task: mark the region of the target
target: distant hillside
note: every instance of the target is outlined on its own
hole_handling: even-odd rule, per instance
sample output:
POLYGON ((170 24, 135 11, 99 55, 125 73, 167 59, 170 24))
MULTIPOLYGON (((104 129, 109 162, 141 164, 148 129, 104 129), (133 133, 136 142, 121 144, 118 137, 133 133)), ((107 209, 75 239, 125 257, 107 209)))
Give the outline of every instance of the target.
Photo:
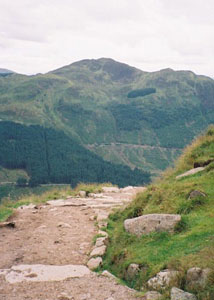
POLYGON ((116 165, 105 161, 66 136, 63 132, 38 126, 27 126, 11 122, 0 122, 0 166, 9 169, 20 169, 25 170, 30 178, 29 186, 34 186, 41 183, 67 183, 74 186, 80 182, 110 182, 119 186, 132 185, 141 185, 149 182, 150 178, 149 174, 136 169, 132 171, 128 166, 116 165))
POLYGON ((1 68, 0 69, 0 76, 6 74, 4 75, 8 74, 7 75, 14 73, 13 71, 7 69, 1 68))
POLYGON ((214 121, 214 80, 204 76, 198 76, 189 71, 174 71, 170 69, 166 69, 156 72, 145 72, 107 58, 95 60, 83 60, 53 71, 43 75, 27 76, 15 74, 7 77, 0 77, 0 119, 20 122, 24 124, 34 124, 61 130, 87 148, 105 159, 114 163, 120 163, 133 168, 137 167, 155 174, 159 173, 172 163, 186 145, 205 128, 214 121))
MULTIPOLYGON (((198 300, 214 300, 214 294, 214 222, 214 126, 209 128, 205 134, 197 139, 188 147, 184 151, 182 155, 176 163, 176 167, 172 170, 168 170, 160 180, 148 186, 147 191, 138 195, 135 199, 125 210, 117 212, 111 215, 108 230, 110 241, 104 263, 103 269, 109 269, 111 272, 127 282, 131 286, 146 291, 148 287, 146 283, 151 278, 156 275, 159 271, 166 269, 175 270, 179 272, 179 288, 183 289, 196 295, 198 300), (159 232, 155 232, 137 237, 126 232, 123 225, 124 220, 144 215, 155 214, 181 214, 181 220, 175 229, 175 233, 159 232), (211 270, 210 276, 202 289, 198 281, 194 288, 188 285, 186 279, 187 270, 194 267, 211 270), (176 179, 176 177, 193 168, 196 166, 206 166, 204 170, 196 174, 176 179), (127 268, 131 263, 138 264, 139 268, 137 274, 130 273, 132 278, 127 279, 127 268)), ((163 299, 169 299, 169 289, 161 290, 164 295, 163 299)), ((193 283, 196 277, 191 276, 193 283)))

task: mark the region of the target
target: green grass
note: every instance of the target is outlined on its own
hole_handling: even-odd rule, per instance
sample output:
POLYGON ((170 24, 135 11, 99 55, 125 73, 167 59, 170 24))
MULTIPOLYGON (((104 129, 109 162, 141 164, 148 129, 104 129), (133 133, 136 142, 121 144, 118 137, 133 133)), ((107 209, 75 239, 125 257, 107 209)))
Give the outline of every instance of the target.
POLYGON ((18 208, 18 207, 23 205, 27 205, 31 203, 36 204, 41 204, 46 202, 49 200, 57 199, 62 198, 66 198, 66 196, 71 195, 72 191, 70 187, 65 188, 57 188, 49 187, 48 189, 43 188, 38 191, 38 187, 37 190, 33 189, 29 190, 29 194, 25 195, 22 194, 19 198, 14 200, 9 197, 7 197, 3 198, 0 204, 0 222, 5 221, 14 213, 14 209, 18 208))
MULTIPOLYGON (((180 271, 183 279, 188 268, 197 266, 203 268, 209 267, 214 268, 214 169, 208 166, 206 170, 197 174, 176 181, 175 176, 193 167, 194 159, 207 160, 213 156, 214 136, 207 133, 203 136, 198 138, 193 144, 186 149, 181 157, 178 161, 175 169, 169 170, 155 183, 149 186, 146 192, 138 194, 133 202, 124 210, 119 210, 110 216, 109 226, 107 231, 110 237, 110 242, 104 262, 104 268, 109 270, 114 274, 124 280, 127 267, 131 263, 138 263, 142 268, 138 276, 132 281, 126 283, 130 286, 139 289, 143 286, 146 288, 146 282, 159 271, 169 267, 180 271), (152 213, 181 213, 182 219, 173 235, 165 232, 146 235, 139 238, 125 232, 123 225, 125 219, 152 213), (207 197, 197 197, 193 199, 189 199, 189 193, 194 190, 199 190, 205 193, 207 197)), ((204 298, 204 291, 196 291, 198 299, 207 299, 211 300, 213 298, 204 298)), ((211 293, 211 285, 208 285, 205 290, 211 293)), ((185 288, 185 284, 183 280, 181 288, 185 288)), ((213 130, 211 127, 208 132, 213 130)))

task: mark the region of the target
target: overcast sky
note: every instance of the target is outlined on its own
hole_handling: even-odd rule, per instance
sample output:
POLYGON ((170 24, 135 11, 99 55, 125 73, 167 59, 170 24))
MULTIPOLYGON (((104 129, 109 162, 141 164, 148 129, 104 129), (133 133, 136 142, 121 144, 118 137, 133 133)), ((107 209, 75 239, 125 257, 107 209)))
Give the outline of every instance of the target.
POLYGON ((176 70, 187 69, 197 73, 214 77, 214 0, 14 0, 0 0, 0 68, 7 68, 22 73, 28 74, 43 73, 85 58, 93 58, 108 57, 131 65, 146 71, 154 71, 169 67, 176 70))

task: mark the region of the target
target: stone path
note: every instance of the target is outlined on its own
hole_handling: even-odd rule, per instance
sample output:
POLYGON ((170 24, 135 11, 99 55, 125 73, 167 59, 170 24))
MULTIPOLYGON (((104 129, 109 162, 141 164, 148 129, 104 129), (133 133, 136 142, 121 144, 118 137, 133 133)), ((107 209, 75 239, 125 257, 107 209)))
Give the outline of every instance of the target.
POLYGON ((49 201, 46 205, 42 205, 38 207, 31 206, 18 209, 13 217, 10 221, 15 222, 16 228, 6 227, 0 228, 0 300, 15 300, 31 299, 40 300, 59 299, 63 300, 70 299, 82 300, 93 299, 99 300, 128 299, 135 299, 135 292, 124 286, 119 285, 115 278, 106 273, 99 275, 89 270, 87 264, 89 259, 96 247, 98 248, 105 247, 105 238, 98 239, 94 247, 92 243, 93 237, 98 233, 99 229, 106 225, 106 219, 113 208, 127 205, 132 199, 137 192, 145 190, 145 188, 140 188, 127 187, 127 188, 113 191, 107 188, 102 194, 91 195, 86 198, 72 198, 49 201), (96 221, 99 226, 94 226, 96 221))

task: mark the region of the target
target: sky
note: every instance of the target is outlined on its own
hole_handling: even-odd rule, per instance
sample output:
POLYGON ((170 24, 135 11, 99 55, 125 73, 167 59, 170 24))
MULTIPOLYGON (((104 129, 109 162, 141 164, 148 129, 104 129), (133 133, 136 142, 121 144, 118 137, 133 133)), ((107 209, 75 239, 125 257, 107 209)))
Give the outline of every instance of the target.
POLYGON ((166 68, 171 68, 177 70, 191 70, 196 73, 214 77, 214 0, 17 0, 13 1, 7 0, 0 0, 0 68, 7 68, 19 73, 28 74, 44 73, 82 59, 107 57, 136 67, 144 71, 155 71, 166 68))

